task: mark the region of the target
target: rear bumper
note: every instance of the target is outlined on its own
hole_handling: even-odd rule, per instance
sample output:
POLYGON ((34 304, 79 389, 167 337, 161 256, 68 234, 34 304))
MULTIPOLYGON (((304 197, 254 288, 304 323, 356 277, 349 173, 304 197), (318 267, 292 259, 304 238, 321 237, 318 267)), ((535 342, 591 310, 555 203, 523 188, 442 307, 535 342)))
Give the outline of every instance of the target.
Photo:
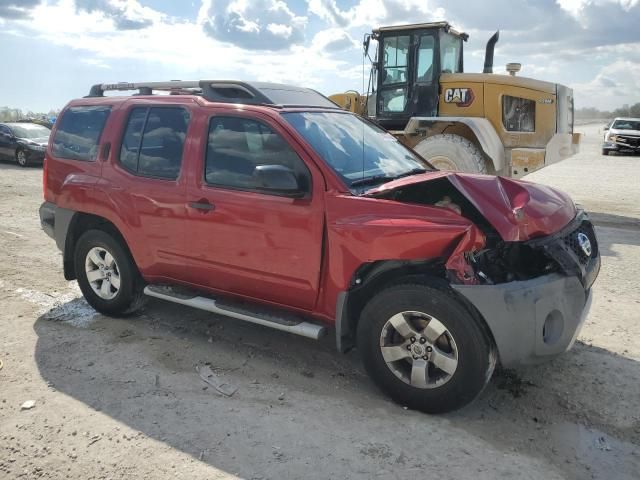
POLYGON ((49 202, 45 202, 39 207, 39 212, 41 227, 47 235, 48 235, 55 240, 55 217, 57 207, 53 204, 49 202))
POLYGON ((580 152, 580 144, 582 140, 582 135, 579 133, 565 133, 563 134, 555 134, 546 146, 545 151, 545 166, 547 166, 570 157, 580 152))
POLYGON ((40 221, 42 229, 52 238, 56 241, 56 244, 61 251, 64 252, 68 233, 72 219, 76 212, 68 209, 61 208, 50 202, 44 202, 39 209, 40 221))
POLYGON ((570 349, 574 343, 588 313, 591 305, 591 290, 586 290, 578 277, 567 277, 557 274, 551 274, 531 280, 495 285, 451 285, 455 289, 474 305, 484 318, 491 331, 497 347, 501 364, 505 367, 514 367, 535 363, 552 358, 570 349))

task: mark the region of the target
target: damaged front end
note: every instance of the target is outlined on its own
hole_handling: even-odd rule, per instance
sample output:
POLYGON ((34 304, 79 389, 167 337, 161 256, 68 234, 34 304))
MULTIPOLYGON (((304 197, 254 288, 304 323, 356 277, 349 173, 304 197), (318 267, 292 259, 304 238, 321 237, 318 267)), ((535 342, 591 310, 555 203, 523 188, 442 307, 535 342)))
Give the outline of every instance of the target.
POLYGON ((567 196, 548 187, 501 178, 438 172, 384 186, 366 194, 397 201, 432 205, 453 210, 474 223, 474 227, 459 238, 445 264, 449 284, 472 305, 484 319, 491 332, 498 349, 501 363, 508 367, 531 363, 564 352, 573 345, 590 304, 590 289, 600 270, 600 257, 595 230, 586 213, 576 207, 567 196))

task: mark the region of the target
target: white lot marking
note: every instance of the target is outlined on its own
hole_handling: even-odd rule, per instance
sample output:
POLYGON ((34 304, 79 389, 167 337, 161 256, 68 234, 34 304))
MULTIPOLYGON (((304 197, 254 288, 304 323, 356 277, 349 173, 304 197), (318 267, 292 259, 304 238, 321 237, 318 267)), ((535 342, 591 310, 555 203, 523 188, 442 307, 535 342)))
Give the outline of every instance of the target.
POLYGON ((69 284, 69 292, 60 294, 53 295, 25 288, 18 288, 15 292, 19 294, 24 299, 35 305, 40 307, 38 313, 46 319, 51 320, 60 321, 79 328, 85 328, 95 321, 98 313, 85 302, 76 283, 73 282, 69 284))
POLYGON ((16 236, 16 237, 23 238, 23 235, 21 235, 17 233, 10 231, 4 231, 4 233, 16 236))

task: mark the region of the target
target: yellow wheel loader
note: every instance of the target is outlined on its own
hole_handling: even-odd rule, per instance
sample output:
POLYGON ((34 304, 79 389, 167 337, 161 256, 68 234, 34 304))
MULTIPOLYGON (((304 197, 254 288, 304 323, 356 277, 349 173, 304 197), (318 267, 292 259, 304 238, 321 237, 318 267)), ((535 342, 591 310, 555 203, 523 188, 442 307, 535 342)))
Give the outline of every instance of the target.
POLYGON ((463 73, 463 46, 469 35, 455 30, 447 22, 438 22, 379 28, 364 37, 364 55, 370 59, 372 67, 366 94, 351 91, 330 96, 332 100, 344 108, 370 118, 440 169, 520 177, 578 153, 581 135, 573 133, 573 91, 562 85, 516 76, 521 66, 514 63, 507 65, 508 75, 493 74, 494 49, 499 37, 499 31, 487 42, 484 73, 463 73), (373 61, 368 55, 371 39, 377 41, 378 47, 373 61))

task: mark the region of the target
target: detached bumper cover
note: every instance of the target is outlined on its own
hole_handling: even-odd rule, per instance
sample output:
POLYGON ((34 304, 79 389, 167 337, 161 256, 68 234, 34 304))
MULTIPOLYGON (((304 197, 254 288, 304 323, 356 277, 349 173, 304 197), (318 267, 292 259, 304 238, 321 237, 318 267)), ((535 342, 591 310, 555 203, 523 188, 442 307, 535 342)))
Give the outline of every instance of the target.
POLYGON ((578 277, 565 277, 556 273, 531 280, 495 285, 452 285, 452 287, 469 300, 483 316, 494 337, 502 366, 509 367, 537 363, 542 360, 561 354, 571 348, 580 330, 591 304, 591 292, 586 290, 578 277))

